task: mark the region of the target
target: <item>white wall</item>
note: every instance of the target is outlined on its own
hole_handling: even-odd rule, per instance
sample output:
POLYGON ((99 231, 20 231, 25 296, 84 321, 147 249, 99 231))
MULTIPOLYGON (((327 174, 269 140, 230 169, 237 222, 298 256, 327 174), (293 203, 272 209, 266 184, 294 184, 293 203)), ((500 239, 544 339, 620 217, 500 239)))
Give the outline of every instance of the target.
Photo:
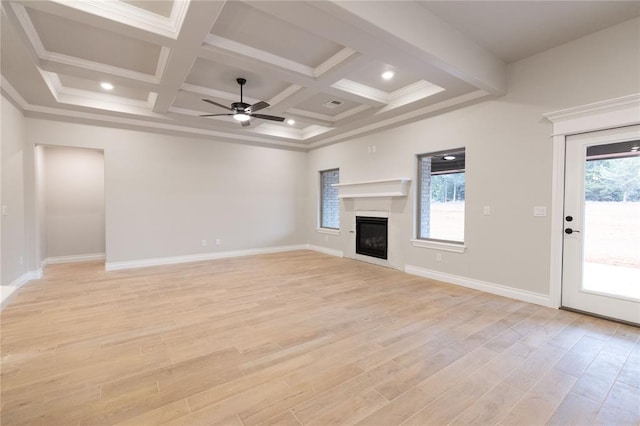
POLYGON ((306 153, 126 130, 27 118, 29 144, 91 148, 104 151, 106 223, 106 255, 108 263, 297 244, 304 243, 305 169, 306 153), (202 239, 207 241, 206 248, 201 245, 202 239), (216 238, 221 240, 221 245, 215 245, 216 238))
POLYGON ((56 147, 43 147, 43 184, 46 231, 46 250, 45 254, 47 258, 105 253, 104 157, 102 151, 91 149, 56 147))
POLYGON ((7 215, 1 216, 1 242, 2 246, 1 255, 1 284, 6 286, 13 283, 24 275, 27 271, 26 261, 27 257, 25 234, 26 230, 25 226, 24 171, 23 164, 25 155, 24 151, 26 135, 25 120, 21 112, 12 105, 4 96, 0 96, 2 124, 1 129, 1 205, 6 206, 7 215))
MULTIPOLYGON (((509 68, 509 88, 506 96, 390 130, 315 150, 309 153, 308 192, 318 193, 317 171, 339 166, 342 183, 390 178, 409 177, 413 179, 409 197, 386 202, 396 230, 390 237, 390 265, 400 269, 408 265, 545 295, 549 295, 550 247, 550 217, 533 217, 533 206, 550 206, 552 165, 551 125, 543 117, 544 113, 640 92, 640 19, 635 19, 512 64, 509 68), (466 213, 465 234, 466 252, 462 254, 443 252, 441 262, 436 261, 435 250, 413 247, 409 241, 414 237, 416 154, 466 146, 466 213), (485 205, 491 206, 491 216, 482 216, 485 205), (376 144, 376 154, 368 154, 367 148, 376 144)), ((313 198, 308 210, 307 237, 310 243, 350 253, 353 211, 362 207, 375 208, 375 201, 347 201, 342 204, 341 235, 328 237, 315 231, 317 212, 317 198, 313 198)))

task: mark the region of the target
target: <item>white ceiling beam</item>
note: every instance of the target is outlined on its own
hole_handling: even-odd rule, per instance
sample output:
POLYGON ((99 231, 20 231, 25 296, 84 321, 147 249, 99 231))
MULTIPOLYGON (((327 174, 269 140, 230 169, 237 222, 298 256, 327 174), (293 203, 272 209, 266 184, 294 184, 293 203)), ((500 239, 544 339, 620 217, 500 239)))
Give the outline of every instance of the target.
MULTIPOLYGON (((251 0, 246 2, 253 7, 278 19, 283 20, 294 26, 300 27, 318 36, 350 48, 364 55, 407 71, 419 78, 433 83, 448 90, 463 91, 472 91, 476 87, 462 80, 457 76, 445 71, 426 59, 419 49, 411 48, 411 45, 398 39, 394 34, 379 28, 330 1, 308 2, 301 1, 273 2, 251 0)), ((373 5, 388 4, 390 8, 403 9, 405 5, 414 3, 409 1, 395 2, 345 2, 350 4, 365 3, 373 5)), ((425 26, 420 21, 418 26, 425 26)), ((401 20, 397 25, 403 25, 401 20)), ((427 10, 416 4, 420 8, 427 10)))
POLYGON ((283 66, 270 62, 264 62, 252 57, 243 55, 233 51, 225 49, 219 46, 214 46, 206 44, 200 50, 199 56, 204 59, 242 69, 250 69, 255 72, 273 79, 310 88, 317 91, 326 92, 338 97, 358 103, 363 103, 373 106, 381 106, 381 103, 371 99, 347 92, 343 92, 335 88, 327 87, 326 83, 321 79, 317 79, 300 73, 283 66))
POLYGON ((174 101, 178 91, 189 73, 201 49, 202 43, 216 21, 225 3, 224 1, 195 1, 190 3, 175 45, 172 49, 163 72, 157 99, 153 109, 156 113, 166 113, 174 101))
POLYGON ((506 64, 493 54, 485 49, 424 7, 416 2, 405 1, 400 3, 390 2, 376 2, 342 1, 331 0, 326 2, 317 2, 318 6, 344 21, 378 38, 385 38, 395 48, 406 52, 478 88, 495 95, 500 95, 506 93, 506 64))

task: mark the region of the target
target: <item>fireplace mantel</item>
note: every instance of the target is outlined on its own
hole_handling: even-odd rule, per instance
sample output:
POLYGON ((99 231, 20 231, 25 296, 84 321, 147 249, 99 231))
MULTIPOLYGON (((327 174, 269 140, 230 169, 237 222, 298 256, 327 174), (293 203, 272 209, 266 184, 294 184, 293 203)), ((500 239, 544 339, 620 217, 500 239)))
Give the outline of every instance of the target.
POLYGON ((407 178, 399 178, 395 179, 391 179, 333 184, 332 186, 339 188, 339 198, 370 198, 393 197, 406 197, 408 193, 408 189, 411 179, 407 178))

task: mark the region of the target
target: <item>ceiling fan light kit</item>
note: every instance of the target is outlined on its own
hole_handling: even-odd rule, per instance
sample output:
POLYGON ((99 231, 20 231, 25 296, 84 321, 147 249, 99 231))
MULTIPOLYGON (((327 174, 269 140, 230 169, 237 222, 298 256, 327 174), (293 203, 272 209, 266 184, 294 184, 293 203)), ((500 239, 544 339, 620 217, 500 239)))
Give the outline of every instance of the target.
POLYGON ((269 107, 268 102, 260 101, 252 105, 243 102, 243 87, 246 83, 246 79, 242 78, 237 78, 236 81, 240 86, 240 101, 232 103, 230 107, 208 99, 202 99, 203 101, 227 110, 231 111, 231 113, 217 114, 208 114, 200 115, 200 117, 231 116, 236 120, 240 122, 243 127, 250 126, 250 118, 256 118, 280 122, 283 122, 286 118, 277 116, 262 114, 256 114, 255 112, 269 107))

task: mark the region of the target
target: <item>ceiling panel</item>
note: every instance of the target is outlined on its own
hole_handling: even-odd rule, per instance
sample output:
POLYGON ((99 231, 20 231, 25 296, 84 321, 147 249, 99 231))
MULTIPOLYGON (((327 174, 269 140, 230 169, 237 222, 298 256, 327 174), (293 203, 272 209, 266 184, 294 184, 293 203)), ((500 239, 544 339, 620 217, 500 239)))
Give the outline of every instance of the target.
POLYGON ((157 0, 120 0, 120 1, 145 10, 164 17, 170 17, 171 12, 173 5, 173 1, 157 0))
POLYGON ((333 117, 360 105, 358 103, 323 93, 319 93, 307 99, 296 106, 296 108, 315 113, 333 117), (324 105, 325 104, 334 100, 342 102, 341 105, 334 108, 330 108, 324 105))
POLYGON ((238 1, 231 1, 226 4, 211 33, 270 53, 311 67, 316 67, 341 50, 343 46, 315 35, 302 29, 280 20, 238 1))
POLYGON ((366 85, 385 92, 389 93, 407 86, 420 80, 415 76, 396 67, 374 60, 356 72, 347 76, 347 79, 366 85), (386 71, 393 71, 395 74, 391 80, 384 80, 380 75, 386 71))
POLYGON ((186 80, 187 83, 226 92, 230 94, 236 94, 239 101, 240 95, 240 87, 235 80, 240 77, 245 78, 247 81, 244 87, 244 95, 250 98, 267 101, 287 88, 289 84, 285 82, 266 78, 256 73, 232 67, 202 59, 197 59, 191 71, 186 80))
POLYGON ((100 81, 93 80, 67 75, 59 74, 58 76, 63 86, 64 87, 85 90, 101 94, 105 94, 115 96, 144 101, 148 100, 149 91, 127 87, 115 85, 113 90, 107 91, 101 88, 100 81))
POLYGON ((98 28, 33 9, 27 7, 27 12, 46 50, 135 71, 153 75, 156 69, 160 51, 160 46, 123 36, 119 34, 98 28))

